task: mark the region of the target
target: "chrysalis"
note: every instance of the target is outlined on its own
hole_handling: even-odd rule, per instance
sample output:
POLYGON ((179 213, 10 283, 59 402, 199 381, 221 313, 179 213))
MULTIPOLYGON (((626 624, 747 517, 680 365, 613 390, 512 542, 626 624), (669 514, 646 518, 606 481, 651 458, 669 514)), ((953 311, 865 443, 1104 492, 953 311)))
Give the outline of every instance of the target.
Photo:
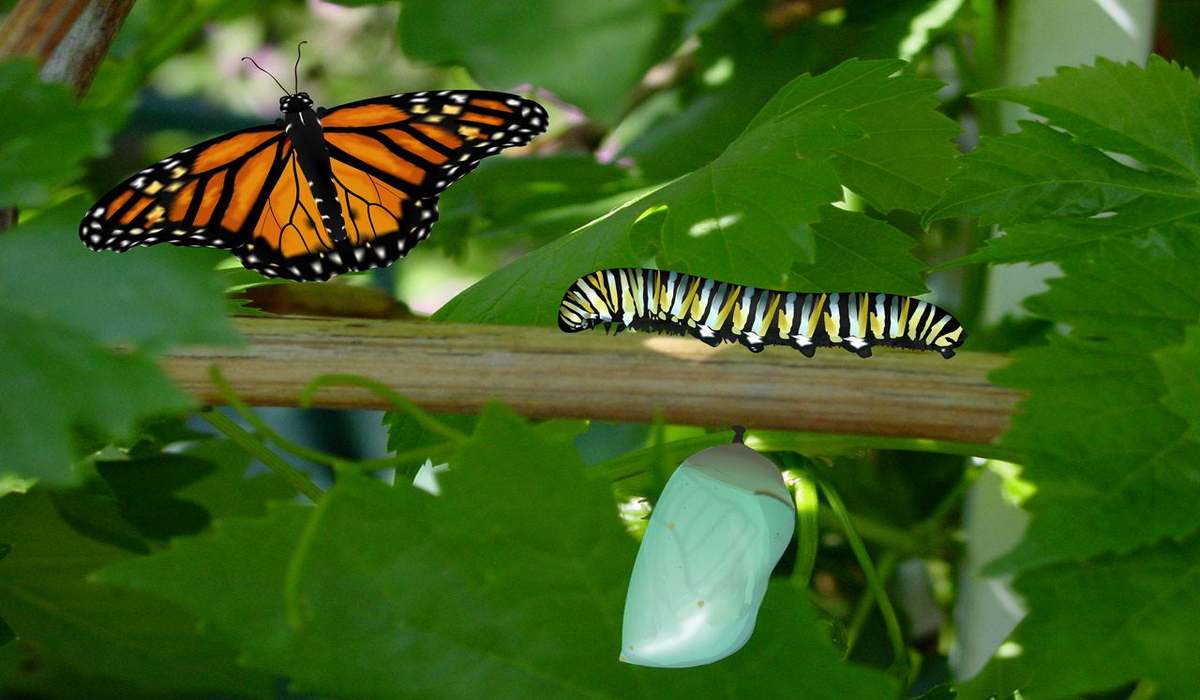
POLYGON ((620 660, 632 664, 657 667, 689 667, 715 662, 736 652, 749 640, 770 575, 792 536, 796 509, 780 473, 773 463, 739 442, 703 450, 686 459, 669 479, 651 515, 634 566, 626 599, 620 660))

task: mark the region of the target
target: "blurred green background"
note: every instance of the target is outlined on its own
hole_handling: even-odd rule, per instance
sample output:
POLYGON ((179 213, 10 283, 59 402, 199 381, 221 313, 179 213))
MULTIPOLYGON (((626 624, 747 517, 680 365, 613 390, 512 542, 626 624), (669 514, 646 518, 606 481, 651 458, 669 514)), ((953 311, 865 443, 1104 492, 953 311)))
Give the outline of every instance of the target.
POLYGON ((1200 61, 1200 2, 1185 0, 532 0, 528 2, 148 0, 135 3, 84 99, 39 82, 30 61, 0 62, 0 205, 18 207, 22 225, 0 235, 0 691, 4 697, 946 697, 1199 697, 1195 599, 1170 586, 1198 579, 1194 514, 1196 433, 1194 266, 1196 168, 1178 165, 1200 119, 1194 71, 1200 61), (851 526, 827 503, 783 558, 754 641, 727 662, 688 672, 637 671, 615 663, 623 589, 644 519, 673 467, 691 452, 729 439, 725 427, 521 420, 497 406, 478 416, 280 409, 202 411, 155 370, 154 355, 177 344, 236 342, 226 311, 254 312, 228 295, 265 282, 211 252, 153 249, 116 256, 89 253, 74 239, 78 218, 93 198, 144 165, 213 135, 277 118, 279 87, 240 60, 248 55, 289 84, 296 43, 304 39, 298 83, 323 106, 397 92, 480 87, 521 92, 548 106, 552 129, 528 147, 490 160, 443 195, 434 235, 395 266, 328 282, 400 303, 387 312, 416 319, 553 324, 552 296, 583 269, 642 261, 760 285, 876 289, 921 295, 955 312, 972 334, 966 350, 1018 354, 1013 370, 992 380, 1034 393, 1025 418, 996 446, 751 431, 750 446, 841 493, 851 526), (748 201, 749 221, 721 240, 681 234, 703 209, 748 201), (1142 65, 1155 53, 1149 72, 1103 65, 1024 95, 973 96, 1108 59, 1142 65), (452 464, 446 494, 434 501, 401 486, 426 459, 452 464), (312 509, 271 462, 273 454, 328 490, 312 509), (850 76, 873 92, 829 100, 805 74, 850 76), (864 538, 892 604, 881 611, 849 532, 864 538), (1058 225, 1080 237, 1072 255, 1038 245, 1058 225), (1108 234, 1085 233, 1115 211, 1139 224, 1108 234), (1127 347, 1105 329, 1134 317, 1127 347), (1072 344, 1113 339, 1112 357, 1072 344), (1142 328, 1133 308, 1151 308, 1160 326, 1142 328), (1104 423, 1107 405, 1144 411, 1104 423), (1058 132, 1017 125, 1024 118, 1048 118, 1058 132), (1173 215, 1134 220, 1136 203, 1173 215), (1113 270, 1145 258, 1131 281, 1113 270), (660 201, 668 212, 632 219, 660 201), (1018 545, 1005 564, 980 570, 1018 545))

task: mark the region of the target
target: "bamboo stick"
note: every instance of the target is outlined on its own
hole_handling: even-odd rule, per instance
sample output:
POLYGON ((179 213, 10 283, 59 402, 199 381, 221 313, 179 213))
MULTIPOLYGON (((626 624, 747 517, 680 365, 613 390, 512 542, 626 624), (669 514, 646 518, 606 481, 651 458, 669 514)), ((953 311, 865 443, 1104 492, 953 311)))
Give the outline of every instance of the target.
MULTIPOLYGON (((546 328, 461 325, 365 319, 240 318, 235 321, 248 343, 242 348, 194 348, 172 352, 162 360, 167 374, 207 405, 222 402, 208 375, 215 364, 246 403, 267 406, 296 406, 302 388, 318 375, 345 372, 377 380, 426 409, 441 412, 474 412, 494 398, 526 416, 592 418, 622 421, 650 421, 658 411, 670 422, 710 426, 746 425, 755 428, 932 439, 987 444, 1003 431, 1020 393, 988 384, 986 374, 1006 362, 1002 356, 966 352, 948 361, 934 354, 879 349, 875 357, 865 360, 836 349, 821 351, 811 360, 785 348, 770 348, 756 355, 734 345, 712 349, 694 339, 632 334, 609 338, 598 332, 570 335, 546 328)), ((387 409, 386 401, 360 388, 338 386, 321 389, 313 405, 335 408, 387 409)))

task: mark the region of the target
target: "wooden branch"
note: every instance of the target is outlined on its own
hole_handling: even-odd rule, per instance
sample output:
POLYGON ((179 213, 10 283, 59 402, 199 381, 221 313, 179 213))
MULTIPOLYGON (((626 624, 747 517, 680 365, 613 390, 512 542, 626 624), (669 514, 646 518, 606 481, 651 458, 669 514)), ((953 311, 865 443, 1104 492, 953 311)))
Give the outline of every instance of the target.
MULTIPOLYGON (((133 4, 133 0, 20 0, 0 24, 0 60, 21 56, 33 57, 41 67, 39 75, 43 81, 59 81, 70 85, 78 98, 85 93, 111 43, 133 4)), ((15 226, 20 218, 17 208, 0 203, 0 232, 15 226)))
MULTIPOLYGON (((757 356, 736 345, 712 349, 693 339, 636 334, 608 337, 599 332, 569 335, 547 328, 457 325, 369 319, 241 318, 236 323, 249 342, 244 348, 204 348, 175 351, 162 360, 168 375, 206 404, 222 403, 209 378, 210 366, 217 365, 240 397, 253 405, 295 406, 303 386, 325 373, 350 373, 376 379, 430 411, 474 412, 491 399, 501 400, 526 416, 594 418, 623 421, 650 421, 658 411, 670 422, 710 426, 746 425, 750 427, 987 443, 1003 432, 1020 393, 988 384, 986 374, 1007 362, 1002 356, 966 352, 948 361, 932 353, 880 350, 866 361, 836 349, 823 350, 810 360, 789 349, 772 347, 757 356)), ((361 388, 337 386, 321 389, 314 402, 321 407, 387 409, 388 403, 361 388)))
POLYGON ((115 35, 133 5, 133 0, 20 0, 0 26, 0 57, 27 56, 35 58, 41 66, 40 77, 46 81, 64 82, 73 88, 77 96, 84 95, 115 35))

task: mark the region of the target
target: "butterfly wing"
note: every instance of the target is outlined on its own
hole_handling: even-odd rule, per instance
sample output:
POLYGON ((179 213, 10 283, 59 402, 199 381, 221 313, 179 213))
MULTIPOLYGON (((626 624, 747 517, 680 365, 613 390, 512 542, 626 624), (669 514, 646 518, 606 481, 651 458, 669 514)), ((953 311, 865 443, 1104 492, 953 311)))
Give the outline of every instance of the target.
POLYGON ((218 137, 179 152, 136 173, 101 198, 85 215, 80 228, 80 238, 90 249, 123 251, 133 246, 169 242, 177 245, 213 247, 233 250, 247 242, 246 223, 259 215, 261 203, 257 193, 281 173, 292 147, 280 127, 263 125, 218 137))
POLYGON ((547 127, 547 113, 535 102, 504 93, 481 91, 447 91, 402 94, 351 103, 320 113, 334 186, 349 240, 334 242, 329 236, 290 139, 280 127, 256 127, 217 138, 185 150, 139 172, 108 193, 87 213, 81 226, 80 237, 92 250, 118 250, 164 242, 228 249, 240 258, 244 266, 267 276, 321 281, 339 273, 388 266, 426 237, 437 218, 437 197, 447 186, 476 167, 482 159, 508 147, 524 145, 547 127))
MULTIPOLYGON (((478 166, 481 160, 505 148, 523 146, 547 128, 548 120, 545 110, 536 102, 505 93, 485 91, 444 91, 400 94, 342 105, 321 114, 322 127, 331 165, 334 183, 351 248, 324 257, 322 274, 390 265, 427 237, 437 217, 437 197, 451 184, 478 166)), ((312 267, 316 261, 304 260, 298 268, 312 267)))

